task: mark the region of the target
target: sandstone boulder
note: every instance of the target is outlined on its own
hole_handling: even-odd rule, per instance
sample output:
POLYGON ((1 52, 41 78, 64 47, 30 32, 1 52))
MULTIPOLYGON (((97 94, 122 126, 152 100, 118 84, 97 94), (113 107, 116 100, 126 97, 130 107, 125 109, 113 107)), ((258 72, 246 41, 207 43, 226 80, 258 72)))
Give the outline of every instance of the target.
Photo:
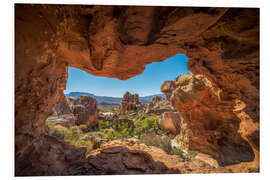
MULTIPOLYGON (((180 76, 174 81, 166 81, 161 85, 161 90, 172 104, 180 113, 182 117, 180 123, 180 134, 175 139, 179 144, 182 149, 191 149, 211 155, 218 161, 221 166, 248 161, 253 161, 255 157, 254 152, 250 144, 246 139, 244 135, 239 133, 239 126, 241 122, 234 110, 235 105, 233 101, 223 100, 220 93, 222 90, 217 87, 203 75, 198 75, 189 74, 180 76)), ((256 127, 252 126, 254 129, 250 131, 252 137, 252 132, 257 131, 256 127)))
POLYGON ((159 118, 157 124, 158 122, 158 127, 162 130, 169 133, 174 134, 179 134, 180 130, 180 116, 178 112, 164 112, 159 118))
POLYGON ((116 147, 111 147, 104 149, 98 154, 94 156, 92 155, 88 157, 88 161, 90 165, 94 166, 96 169, 100 170, 101 174, 156 174, 173 174, 180 173, 179 170, 174 169, 170 169, 162 163, 158 161, 154 161, 151 155, 143 151, 135 150, 131 150, 125 147, 119 146, 114 146, 116 147))
POLYGON ((144 113, 148 114, 152 114, 151 113, 160 115, 161 114, 164 112, 171 111, 176 111, 172 106, 170 102, 166 99, 165 99, 160 96, 153 96, 151 101, 144 105, 144 113))
POLYGON ((88 96, 82 96, 78 98, 72 103, 73 107, 72 112, 76 118, 76 125, 85 124, 89 127, 92 127, 98 124, 98 115, 99 113, 97 100, 93 98, 88 96))
POLYGON ((69 128, 75 125, 76 123, 76 118, 73 114, 69 113, 69 114, 58 115, 54 115, 50 116, 46 119, 46 122, 49 122, 54 124, 58 124, 63 126, 69 128))
POLYGON ((66 99, 57 104, 53 109, 53 115, 60 115, 67 114, 71 114, 71 109, 70 104, 68 99, 66 97, 66 99))
POLYGON ((52 111, 52 115, 47 118, 46 121, 54 124, 58 124, 68 128, 75 125, 76 119, 72 112, 72 106, 70 102, 69 98, 65 98, 64 100, 59 103, 54 107, 52 111))
POLYGON ((98 122, 98 115, 99 111, 98 108, 98 104, 96 100, 94 98, 86 96, 82 96, 78 98, 77 99, 72 97, 68 98, 56 105, 54 109, 53 110, 53 115, 48 117, 46 121, 51 122, 55 124, 59 124, 66 127, 70 127, 76 125, 85 124, 89 127, 91 127, 95 126, 98 122))

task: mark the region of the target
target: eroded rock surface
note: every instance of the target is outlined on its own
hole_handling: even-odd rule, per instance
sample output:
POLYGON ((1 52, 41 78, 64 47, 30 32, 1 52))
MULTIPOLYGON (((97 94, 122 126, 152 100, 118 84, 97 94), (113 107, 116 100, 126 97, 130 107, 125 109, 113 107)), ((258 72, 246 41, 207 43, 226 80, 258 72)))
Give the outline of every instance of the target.
POLYGON ((160 115, 164 112, 170 111, 173 112, 171 111, 176 111, 172 106, 170 102, 166 99, 165 99, 160 96, 153 96, 151 101, 146 104, 145 103, 144 109, 144 113, 148 114, 152 114, 151 113, 160 115))
MULTIPOLYGON (((204 74, 215 87, 221 89, 220 99, 230 103, 234 101, 240 102, 241 107, 236 111, 239 122, 231 123, 233 132, 238 130, 242 137, 255 149, 259 152, 259 129, 253 133, 249 129, 253 124, 258 128, 259 120, 259 8, 209 8, 173 7, 150 7, 71 5, 45 5, 15 4, 15 11, 15 145, 16 175, 56 174, 62 169, 53 160, 49 162, 50 166, 34 166, 36 157, 44 153, 47 158, 38 160, 40 164, 44 164, 56 156, 56 152, 48 153, 41 148, 43 138, 46 133, 45 120, 51 113, 52 108, 58 103, 64 99, 63 91, 67 80, 67 70, 69 66, 79 68, 94 75, 127 79, 142 73, 146 65, 155 61, 161 61, 178 53, 185 53, 189 59, 188 68, 195 74, 204 74), (35 157, 29 158, 35 152, 35 157), (48 167, 54 167, 53 171, 48 167)), ((70 161, 65 162, 66 166, 76 163, 76 167, 70 175, 77 169, 77 174, 84 168, 84 164, 77 158, 70 161)), ((57 152, 69 151, 70 146, 62 146, 57 140, 52 142, 57 152)), ((223 153, 224 158, 229 162, 236 162, 233 154, 223 153)), ((222 117, 219 124, 228 124, 222 117)), ((62 153, 63 160, 70 157, 62 153)), ((242 153, 242 146, 247 147, 244 142, 239 148, 242 153)), ((73 149, 74 153, 80 154, 79 150, 73 149)), ((205 146, 206 141, 202 141, 200 145, 205 146)), ((227 103, 220 106, 226 109, 227 103)), ((245 152, 250 152, 249 147, 245 152)), ((82 175, 87 172, 81 171, 82 175)))
POLYGON ((158 161, 154 161, 151 155, 143 151, 135 150, 131 150, 125 147, 121 146, 113 146, 115 147, 110 147, 103 149, 97 154, 88 156, 88 162, 97 169, 99 170, 100 174, 173 174, 180 173, 180 171, 176 169, 171 169, 164 165, 164 163, 158 161))
POLYGON ((98 122, 98 115, 99 113, 97 100, 93 98, 88 96, 82 96, 78 98, 67 98, 63 101, 62 101, 53 108, 53 112, 52 116, 49 116, 46 121, 51 122, 56 124, 60 124, 66 127, 70 127, 74 125, 78 125, 85 124, 89 127, 94 127, 98 122))
POLYGON ((175 134, 179 134, 181 128, 180 127, 180 116, 178 112, 165 112, 159 117, 158 122, 158 127, 162 130, 169 133, 175 134))
POLYGON ((91 97, 87 96, 81 96, 72 102, 72 111, 75 116, 77 118, 76 125, 85 124, 89 127, 92 127, 98 124, 98 115, 99 113, 97 100, 91 97))
POLYGON ((211 155, 218 160, 221 166, 243 162, 254 161, 255 155, 251 145, 260 143, 258 137, 252 134, 259 129, 255 125, 249 128, 249 130, 244 133, 239 132, 239 127, 241 123, 245 123, 246 120, 236 115, 234 111, 235 102, 224 99, 220 95, 221 90, 214 85, 203 75, 198 75, 188 74, 186 75, 180 76, 174 81, 166 81, 162 84, 161 89, 166 95, 173 105, 180 113, 183 118, 181 118, 181 125, 180 134, 176 139, 181 147, 185 149, 193 149, 211 155), (255 142, 250 141, 245 138, 247 136, 252 137, 251 139, 255 142))
POLYGON ((139 101, 139 95, 137 94, 132 94, 128 92, 126 92, 123 96, 123 97, 120 108, 120 114, 125 115, 126 113, 126 111, 132 111, 130 110, 136 111, 140 105, 141 103, 139 101))

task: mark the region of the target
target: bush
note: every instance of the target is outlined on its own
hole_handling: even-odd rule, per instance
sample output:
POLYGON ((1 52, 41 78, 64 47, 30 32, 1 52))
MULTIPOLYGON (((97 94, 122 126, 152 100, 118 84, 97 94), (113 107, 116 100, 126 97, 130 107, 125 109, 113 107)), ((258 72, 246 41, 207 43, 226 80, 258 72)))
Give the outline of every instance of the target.
POLYGON ((94 144, 94 143, 89 140, 76 140, 68 139, 65 141, 72 145, 79 148, 83 147, 87 149, 87 153, 88 153, 93 150, 94 144))
POLYGON ((173 154, 173 148, 171 146, 170 138, 166 136, 161 137, 156 135, 150 134, 144 134, 146 135, 142 135, 139 141, 140 142, 145 144, 149 146, 154 146, 162 149, 168 154, 173 154))
POLYGON ((180 149, 171 147, 171 141, 169 137, 167 136, 161 136, 150 134, 146 134, 142 135, 139 141, 141 143, 143 143, 149 146, 154 146, 164 150, 167 154, 176 155, 177 155, 186 160, 189 160, 193 158, 197 155, 197 152, 195 151, 190 150, 186 153, 184 153, 184 151, 180 149))
POLYGON ((98 122, 98 130, 101 131, 104 129, 109 128, 111 126, 111 122, 110 121, 100 120, 98 122))
POLYGON ((66 131, 64 135, 66 141, 67 140, 69 139, 74 140, 78 140, 80 137, 82 133, 81 129, 77 126, 74 126, 72 127, 66 131))
POLYGON ((49 134, 52 136, 54 136, 58 138, 63 139, 65 134, 65 133, 69 130, 61 125, 50 124, 48 127, 49 127, 49 134))
POLYGON ((188 152, 186 156, 188 160, 189 160, 197 156, 197 152, 193 150, 188 150, 188 152))
POLYGON ((157 115, 153 115, 149 116, 150 115, 145 115, 145 119, 144 120, 136 119, 134 122, 135 127, 134 132, 134 134, 140 136, 142 134, 149 132, 151 129, 155 131, 158 130, 157 125, 157 121, 158 117, 157 115))
POLYGON ((87 133, 89 128, 88 128, 86 124, 82 124, 79 126, 80 130, 84 133, 87 133))

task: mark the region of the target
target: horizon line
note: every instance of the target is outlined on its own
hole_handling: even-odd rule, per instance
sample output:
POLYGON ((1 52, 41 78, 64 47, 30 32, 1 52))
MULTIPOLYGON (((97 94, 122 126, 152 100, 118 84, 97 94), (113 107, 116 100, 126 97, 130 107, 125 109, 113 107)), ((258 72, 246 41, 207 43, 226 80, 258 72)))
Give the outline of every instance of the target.
MULTIPOLYGON (((66 95, 67 95, 71 93, 87 93, 92 94, 96 96, 108 97, 119 98, 123 98, 123 96, 122 97, 116 96, 101 95, 97 95, 93 93, 89 92, 75 91, 71 91, 73 92, 65 93, 63 94, 66 95)), ((141 97, 144 97, 158 95, 164 95, 165 97, 165 94, 161 92, 160 93, 148 95, 140 96, 140 94, 138 93, 130 93, 133 94, 138 94, 140 98, 141 97)), ((124 95, 126 93, 122 94, 124 95)), ((125 91, 128 92, 130 91, 125 91)))

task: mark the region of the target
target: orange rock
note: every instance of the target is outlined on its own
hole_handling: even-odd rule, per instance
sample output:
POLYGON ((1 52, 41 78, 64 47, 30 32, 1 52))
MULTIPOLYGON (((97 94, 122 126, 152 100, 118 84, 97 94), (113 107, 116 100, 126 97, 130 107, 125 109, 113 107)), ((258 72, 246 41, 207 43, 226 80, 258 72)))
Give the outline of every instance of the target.
POLYGON ((258 124, 254 124, 251 119, 245 119, 236 113, 234 101, 223 100, 224 94, 220 99, 219 89, 203 75, 198 75, 188 74, 186 75, 180 76, 174 81, 165 81, 161 87, 161 91, 166 94, 167 98, 180 113, 182 117, 180 125, 180 135, 174 140, 179 142, 179 146, 187 150, 190 149, 208 154, 217 159, 220 165, 224 166, 243 162, 258 161, 255 157, 256 146, 259 142, 259 137, 255 134, 258 130, 258 124), (244 125, 249 122, 249 125, 244 125))
MULTIPOLYGON (((67 80, 67 67, 75 67, 97 76, 103 76, 121 79, 127 79, 142 73, 148 63, 162 61, 178 53, 184 53, 189 57, 188 68, 195 74, 202 74, 210 80, 215 88, 222 90, 216 98, 225 103, 214 107, 215 111, 211 108, 201 107, 192 108, 192 112, 187 117, 195 116, 209 117, 206 121, 205 117, 193 124, 192 128, 198 129, 204 124, 213 131, 217 131, 216 136, 224 137, 214 128, 231 125, 230 131, 238 132, 240 120, 238 116, 227 112, 227 106, 231 112, 233 102, 238 99, 247 105, 242 111, 250 117, 250 121, 246 117, 247 123, 259 123, 259 8, 208 8, 174 7, 152 7, 65 5, 15 4, 15 127, 16 175, 32 175, 36 174, 53 175, 62 170, 60 161, 53 161, 55 165, 53 171, 49 168, 45 159, 41 159, 39 168, 31 165, 39 153, 44 153, 41 148, 35 148, 36 157, 30 158, 29 154, 33 153, 33 147, 40 146, 36 143, 42 143, 41 139, 46 134, 45 121, 50 114, 53 107, 64 99, 63 91, 67 80), (219 114, 221 121, 210 120, 214 118, 219 114), (213 124, 208 122, 219 122, 213 124)), ((200 144, 192 144, 198 148, 213 144, 212 133, 190 129, 194 134, 194 138, 201 134, 208 138, 201 138, 200 144)), ((246 137, 253 147, 259 149, 259 130, 253 135, 248 133, 246 137)), ((44 155, 48 159, 53 158, 56 152, 62 152, 64 147, 54 140, 56 150, 44 155)), ((215 148, 220 146, 208 146, 209 153, 223 151, 215 148)), ((199 102, 192 99, 188 99, 194 106, 199 102)), ((244 122, 240 132, 246 131, 244 122)), ((225 157, 231 157, 238 159, 233 154, 225 157)), ((66 175, 74 173, 72 172, 65 171, 66 175)), ((234 139, 243 139, 240 135, 234 139)), ((249 153, 249 148, 245 151, 249 153)))

